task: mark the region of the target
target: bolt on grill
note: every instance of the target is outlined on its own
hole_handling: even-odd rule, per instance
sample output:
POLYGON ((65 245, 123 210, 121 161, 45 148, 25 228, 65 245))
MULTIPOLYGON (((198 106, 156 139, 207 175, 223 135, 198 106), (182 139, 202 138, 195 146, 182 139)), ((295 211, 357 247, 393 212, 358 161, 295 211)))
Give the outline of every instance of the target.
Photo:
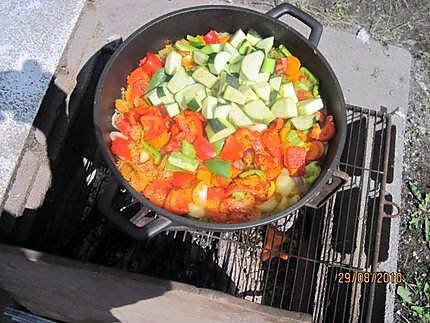
MULTIPOLYGON (((79 111, 65 142, 64 152, 53 165, 54 184, 48 193, 44 205, 37 211, 26 211, 27 215, 14 221, 11 230, 0 233, 0 240, 31 248, 125 270, 188 283, 201 287, 216 289, 254 302, 290 310, 312 313, 315 321, 341 321, 362 322, 383 317, 384 310, 373 306, 376 298, 384 297, 385 285, 338 284, 339 273, 374 272, 384 255, 384 226, 389 226, 389 218, 394 211, 390 196, 385 191, 388 172, 389 156, 395 156, 390 149, 391 124, 390 115, 353 106, 347 106, 348 118, 347 142, 341 158, 340 170, 349 174, 350 180, 322 208, 314 209, 305 207, 286 217, 267 226, 225 233, 173 230, 159 235, 147 242, 134 241, 116 229, 97 209, 97 201, 111 175, 102 163, 97 151, 91 117, 93 93, 98 77, 113 49, 108 47, 97 56, 82 70, 94 76, 88 78, 86 85, 80 87, 79 111)), ((126 191, 120 191, 114 206, 137 224, 154 214, 140 206, 126 191)))

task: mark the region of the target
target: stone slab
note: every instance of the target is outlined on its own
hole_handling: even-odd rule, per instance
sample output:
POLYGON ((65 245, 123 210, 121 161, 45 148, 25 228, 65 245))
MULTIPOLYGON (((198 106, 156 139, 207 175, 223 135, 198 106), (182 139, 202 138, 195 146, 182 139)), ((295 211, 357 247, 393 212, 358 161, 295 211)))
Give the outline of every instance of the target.
POLYGON ((0 209, 11 178, 14 173, 17 163, 22 155, 22 151, 33 121, 49 83, 57 67, 59 61, 70 35, 74 28, 85 0, 66 1, 49 0, 13 1, 8 0, 0 2, 0 47, 0 144, 1 148, 0 153, 0 209))
POLYGON ((135 274, 58 257, 27 249, 0 245, 0 286, 21 304, 35 314, 67 322, 194 322, 284 322, 291 323, 312 322, 312 317, 308 314, 287 311, 260 305, 216 291, 198 288, 184 284, 155 278, 140 274, 135 274))

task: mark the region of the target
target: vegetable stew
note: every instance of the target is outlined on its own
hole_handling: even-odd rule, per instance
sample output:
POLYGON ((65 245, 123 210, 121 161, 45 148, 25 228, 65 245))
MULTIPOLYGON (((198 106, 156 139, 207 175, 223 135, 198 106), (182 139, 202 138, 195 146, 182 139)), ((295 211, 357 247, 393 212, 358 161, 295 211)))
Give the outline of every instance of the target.
POLYGON ((153 203, 174 213, 206 221, 222 223, 235 223, 258 219, 271 213, 281 211, 297 202, 321 174, 319 161, 324 157, 327 143, 336 133, 333 117, 324 113, 324 105, 319 93, 319 81, 283 43, 276 47, 274 37, 263 37, 251 29, 246 33, 239 29, 233 34, 211 30, 205 35, 188 35, 184 38, 168 44, 157 53, 147 52, 127 78, 127 86, 122 89, 121 97, 116 100, 112 124, 116 130, 111 133, 111 151, 117 158, 117 165, 122 175, 134 188, 153 203))

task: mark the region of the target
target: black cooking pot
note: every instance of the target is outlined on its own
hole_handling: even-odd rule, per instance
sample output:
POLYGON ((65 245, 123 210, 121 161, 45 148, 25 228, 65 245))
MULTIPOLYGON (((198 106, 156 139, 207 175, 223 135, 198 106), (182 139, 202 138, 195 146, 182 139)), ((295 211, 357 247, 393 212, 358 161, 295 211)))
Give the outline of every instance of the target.
POLYGON ((126 188, 143 205, 155 211, 159 216, 142 227, 136 226, 120 213, 113 210, 111 203, 118 186, 110 183, 98 206, 110 220, 128 234, 137 239, 148 238, 172 226, 191 227, 197 229, 215 231, 226 231, 252 227, 268 223, 288 215, 304 205, 317 207, 323 203, 333 191, 343 184, 345 178, 336 172, 346 136, 346 113, 344 99, 337 79, 329 65, 317 48, 322 31, 322 25, 312 17, 292 5, 283 3, 264 14, 244 8, 217 5, 195 7, 176 11, 160 17, 141 27, 126 40, 122 44, 111 57, 100 78, 96 92, 94 107, 94 119, 97 139, 104 158, 116 178, 115 182, 126 188), (337 131, 335 136, 330 142, 323 166, 321 175, 310 190, 294 205, 283 211, 258 220, 235 224, 208 223, 177 215, 155 205, 130 186, 120 173, 115 165, 115 159, 110 150, 110 132, 114 130, 111 121, 114 110, 114 101, 119 95, 128 74, 137 66, 139 59, 143 57, 147 51, 157 52, 169 40, 181 39, 187 34, 204 34, 210 29, 233 32, 240 28, 244 30, 253 29, 263 36, 274 36, 277 44, 284 44, 320 79, 320 92, 328 113, 334 115, 337 131), (305 38, 295 30, 277 19, 286 14, 295 17, 311 28, 309 39, 305 38))

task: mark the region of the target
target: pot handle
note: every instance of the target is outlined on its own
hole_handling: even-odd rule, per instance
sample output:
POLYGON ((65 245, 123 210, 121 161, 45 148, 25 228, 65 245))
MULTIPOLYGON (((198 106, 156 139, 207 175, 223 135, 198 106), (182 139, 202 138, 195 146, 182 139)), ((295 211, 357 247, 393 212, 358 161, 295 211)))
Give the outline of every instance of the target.
POLYGON ((315 209, 319 208, 328 201, 329 198, 335 193, 349 180, 349 176, 347 173, 337 170, 332 173, 331 181, 324 186, 322 188, 318 194, 309 201, 306 205, 308 207, 315 208, 315 209))
POLYGON ((292 5, 288 3, 283 3, 266 12, 266 15, 270 16, 276 19, 286 14, 288 14, 294 17, 302 22, 310 28, 311 30, 309 37, 309 41, 317 48, 323 29, 323 25, 314 18, 308 14, 297 7, 292 5))
POLYGON ((151 238, 170 227, 172 223, 170 220, 160 216, 156 218, 149 219, 141 228, 131 222, 120 212, 115 210, 112 205, 115 197, 117 195, 119 188, 118 182, 112 177, 105 186, 98 203, 98 207, 101 212, 122 231, 137 240, 143 240, 151 238))

